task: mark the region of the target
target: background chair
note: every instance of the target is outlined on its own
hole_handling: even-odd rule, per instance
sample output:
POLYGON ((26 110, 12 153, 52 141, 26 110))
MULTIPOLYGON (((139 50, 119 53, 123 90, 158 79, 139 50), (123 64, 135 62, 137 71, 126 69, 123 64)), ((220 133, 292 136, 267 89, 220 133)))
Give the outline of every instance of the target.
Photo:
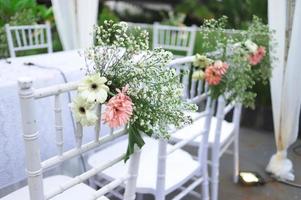
POLYGON ((76 138, 76 147, 64 152, 62 113, 62 107, 60 99, 64 93, 77 89, 78 83, 71 83, 56 85, 40 89, 32 89, 32 80, 28 79, 19 81, 20 92, 19 90, 22 117, 26 157, 28 181, 28 186, 20 189, 6 196, 1 200, 24 200, 28 199, 33 200, 44 200, 48 199, 63 200, 75 199, 82 200, 86 199, 89 200, 103 200, 108 199, 104 195, 120 185, 125 183, 125 191, 123 199, 130 200, 135 200, 135 188, 140 152, 137 152, 132 155, 129 162, 128 173, 125 172, 122 176, 109 183, 98 190, 96 190, 83 183, 91 177, 104 170, 123 160, 125 153, 119 153, 114 156, 110 156, 107 162, 102 162, 93 168, 73 178, 67 176, 59 175, 43 179, 43 173, 45 170, 60 164, 65 161, 104 145, 113 140, 121 137, 127 134, 127 129, 120 130, 103 137, 99 136, 100 127, 97 125, 95 128, 95 139, 82 145, 83 135, 83 127, 77 123, 76 138), (55 123, 56 144, 58 151, 58 155, 41 162, 39 143, 39 132, 35 115, 35 101, 47 97, 54 98, 54 109, 55 123))
POLYGON ((196 37, 197 27, 193 25, 194 26, 188 27, 184 26, 182 27, 163 25, 158 24, 160 23, 154 23, 153 28, 153 48, 157 48, 160 47, 167 50, 171 51, 177 56, 189 56, 193 55, 194 46, 196 37))
POLYGON ((220 157, 225 153, 229 153, 233 155, 233 179, 236 184, 238 182, 239 170, 239 133, 241 110, 241 104, 233 102, 227 104, 224 99, 224 97, 220 97, 218 103, 216 118, 216 123, 214 123, 215 118, 212 119, 212 130, 215 131, 215 137, 213 141, 213 139, 209 140, 210 147, 212 152, 211 155, 211 166, 212 170, 211 175, 211 196, 212 200, 218 200, 219 171, 219 167, 220 157), (233 109, 233 116, 231 122, 227 122, 224 117, 233 109), (232 144, 232 151, 228 151, 230 148, 232 144))
MULTIPOLYGON (((179 130, 171 128, 170 132, 185 131, 190 125, 200 130, 197 134, 193 135, 185 140, 173 145, 164 140, 160 140, 158 141, 148 137, 143 138, 146 143, 142 150, 141 159, 141 163, 139 169, 139 176, 137 182, 137 193, 146 194, 153 194, 156 200, 164 200, 167 195, 177 190, 179 192, 172 198, 175 200, 181 199, 188 194, 190 194, 201 198, 200 194, 193 190, 202 184, 202 195, 203 199, 208 200, 209 196, 207 164, 207 144, 211 115, 211 102, 207 92, 201 82, 195 84, 199 89, 197 94, 192 90, 190 91, 196 95, 189 95, 193 98, 189 98, 188 101, 196 103, 201 101, 205 107, 204 111, 198 115, 198 118, 204 118, 206 122, 203 127, 196 124, 188 125, 179 130), (192 156, 187 152, 181 149, 184 146, 192 140, 200 136, 203 138, 203 142, 198 144, 199 152, 198 160, 194 160, 192 156), (189 181, 188 186, 182 186, 189 181)), ((114 144, 105 150, 91 155, 88 159, 88 163, 92 168, 98 163, 103 162, 111 156, 116 154, 126 148, 127 140, 123 140, 114 144)), ((101 185, 101 180, 104 179, 111 181, 119 177, 123 172, 123 163, 118 164, 98 174, 95 178, 95 184, 101 185)), ((186 68, 186 60, 179 60, 181 61, 172 63, 178 67, 182 66, 185 69, 177 69, 178 72, 185 70, 189 74, 190 68, 186 68)), ((181 76, 179 73, 179 79, 181 76)))
POLYGON ((11 26, 8 24, 5 25, 6 35, 7 35, 8 45, 11 58, 12 57, 16 57, 16 52, 21 51, 26 51, 36 49, 47 49, 48 53, 52 53, 52 45, 51 32, 50 25, 51 24, 48 23, 44 24, 29 25, 19 26, 11 26))
MULTIPOLYGON (((211 150, 211 156, 208 162, 211 166, 211 200, 218 200, 219 167, 220 157, 227 152, 233 154, 233 161, 234 165, 233 172, 233 176, 234 182, 238 182, 239 168, 239 129, 241 110, 241 105, 237 103, 233 102, 226 104, 224 99, 220 96, 218 103, 216 114, 211 121, 211 126, 209 136, 209 147, 211 150), (233 115, 231 123, 225 120, 225 116, 234 108, 233 115), (226 151, 230 149, 232 144, 232 151, 226 151)), ((172 135, 171 140, 177 142, 188 139, 192 135, 200 131, 190 126, 185 132, 178 132, 172 135)), ((196 148, 203 139, 199 137, 189 143, 189 145, 196 146, 196 148)), ((194 123, 198 123, 200 127, 205 123, 203 119, 199 119, 194 123)), ((195 113, 190 114, 194 119, 199 115, 195 113)))
MULTIPOLYGON (((238 182, 239 168, 239 132, 241 109, 241 104, 233 102, 226 103, 222 95, 219 99, 217 104, 216 115, 212 117, 208 141, 211 152, 210 160, 208 162, 211 166, 211 199, 218 200, 219 167, 219 161, 221 156, 225 153, 229 153, 233 155, 233 178, 234 182, 238 182), (231 112, 233 110, 232 121, 229 122, 225 120, 225 116, 231 112), (232 145, 232 151, 229 150, 232 145)), ((202 81, 197 81, 192 79, 193 68, 190 68, 192 73, 187 73, 183 75, 181 80, 184 86, 184 90, 183 99, 197 99, 202 92, 203 88, 207 93, 207 86, 203 87, 202 81)), ((180 131, 178 131, 171 135, 171 141, 175 142, 184 141, 201 131, 197 126, 188 126, 187 128, 180 131)), ((194 55, 182 58, 176 59, 170 63, 170 67, 175 68, 179 74, 180 70, 178 64, 188 62, 194 60, 194 55)), ((195 113, 186 113, 194 119, 194 123, 199 125, 200 128, 206 124, 204 118, 197 118, 201 114, 197 112, 195 113)), ((198 147, 202 141, 202 137, 197 137, 193 140, 189 141, 188 145, 198 147)), ((211 52, 214 54, 218 52, 211 52)))

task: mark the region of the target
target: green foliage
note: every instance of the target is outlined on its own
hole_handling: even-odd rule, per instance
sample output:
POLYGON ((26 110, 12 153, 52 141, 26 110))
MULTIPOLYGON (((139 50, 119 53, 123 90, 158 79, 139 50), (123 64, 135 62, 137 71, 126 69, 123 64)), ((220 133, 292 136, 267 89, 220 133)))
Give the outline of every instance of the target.
POLYGON ((204 21, 204 19, 215 18, 219 18, 225 15, 229 17, 229 23, 232 27, 240 29, 242 28, 246 28, 248 24, 251 20, 253 15, 259 16, 266 24, 267 20, 267 0, 234 0, 212 1, 206 1, 206 2, 195 0, 185 0, 176 6, 175 11, 180 12, 187 13, 190 24, 197 23, 204 21))
POLYGON ((215 17, 213 12, 209 10, 208 6, 196 0, 184 0, 183 2, 177 5, 176 4, 175 11, 181 13, 186 13, 190 19, 196 22, 201 22, 204 18, 207 19, 215 17))
POLYGON ((271 105, 271 95, 270 91, 269 82, 267 78, 264 78, 267 73, 270 77, 271 75, 271 69, 270 58, 273 60, 277 60, 277 58, 273 57, 271 57, 270 51, 274 51, 272 47, 277 45, 274 38, 272 37, 274 36, 273 32, 269 32, 269 28, 262 19, 256 16, 253 16, 253 18, 252 23, 249 23, 249 32, 251 32, 250 37, 252 40, 261 46, 269 47, 271 48, 267 48, 267 52, 266 57, 261 63, 253 68, 254 72, 254 77, 257 77, 264 81, 257 81, 253 88, 253 91, 257 93, 256 103, 262 105, 266 106, 271 105), (253 34, 255 33, 261 33, 259 34, 253 34))
POLYGON ((6 35, 4 28, 4 24, 8 23, 11 25, 24 25, 33 24, 41 22, 49 21, 53 20, 53 15, 52 8, 48 8, 42 5, 38 5, 35 0, 0 0, 0 28, 1 26, 0 33, 0 58, 8 57, 8 49, 6 35))
POLYGON ((112 11, 107 6, 103 5, 103 8, 99 11, 98 24, 101 25, 105 22, 104 21, 108 20, 108 21, 110 20, 114 22, 119 22, 120 20, 118 16, 112 11))
MULTIPOLYGON (((243 54, 235 52, 231 57, 226 57, 226 61, 230 63, 230 66, 225 76, 223 81, 225 84, 221 83, 219 88, 212 87, 212 91, 216 93, 223 94, 227 94, 226 96, 229 101, 233 101, 234 100, 243 104, 247 107, 255 107, 254 101, 256 96, 257 96, 256 92, 253 92, 252 89, 257 81, 259 82, 263 80, 257 79, 254 73, 253 69, 250 65, 245 59, 243 54)), ((269 78, 269 74, 265 74, 265 78, 269 78)))
POLYGON ((0 26, 3 26, 4 24, 12 21, 14 24, 12 25, 19 25, 26 24, 29 22, 34 23, 51 19, 52 17, 52 9, 50 8, 46 8, 46 7, 42 5, 38 5, 35 0, 0 0, 0 26))
POLYGON ((178 13, 170 12, 169 11, 168 16, 165 20, 164 19, 161 23, 165 25, 176 26, 182 26, 184 25, 184 21, 186 17, 186 14, 182 13, 178 13))

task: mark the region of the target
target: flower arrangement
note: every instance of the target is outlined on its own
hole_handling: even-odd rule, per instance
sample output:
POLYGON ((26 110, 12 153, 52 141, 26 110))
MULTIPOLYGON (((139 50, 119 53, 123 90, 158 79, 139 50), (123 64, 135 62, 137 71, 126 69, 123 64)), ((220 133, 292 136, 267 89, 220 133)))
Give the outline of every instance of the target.
POLYGON ((262 46, 258 47, 259 46, 250 40, 247 40, 244 44, 244 45, 247 49, 249 51, 249 55, 248 59, 250 64, 252 65, 256 65, 259 64, 264 57, 266 53, 265 47, 262 46))
POLYGON ((243 104, 248 107, 254 107, 254 103, 256 94, 252 89, 257 82, 267 83, 267 81, 271 75, 271 66, 267 63, 269 60, 264 45, 267 45, 272 35, 269 31, 267 26, 262 24, 259 18, 254 17, 253 22, 249 27, 250 28, 237 37, 233 33, 226 32, 227 17, 222 17, 221 19, 217 20, 212 19, 206 20, 201 28, 204 35, 204 39, 203 43, 207 47, 215 43, 216 53, 209 56, 197 54, 193 64, 195 68, 192 78, 198 80, 205 80, 208 84, 211 96, 216 99, 221 95, 226 94, 226 99, 230 101, 234 100, 243 104), (258 37, 259 34, 266 39, 259 41, 264 44, 259 45, 254 42, 258 37))
POLYGON ((148 33, 137 28, 133 32, 129 32, 127 24, 123 22, 117 23, 110 21, 105 21, 103 25, 95 28, 95 45, 85 51, 84 55, 87 62, 86 71, 87 75, 81 82, 77 90, 77 95, 71 104, 71 108, 77 122, 85 126, 89 126, 101 123, 96 113, 96 109, 97 105, 102 104, 106 105, 105 111, 102 116, 102 120, 112 128, 127 127, 129 140, 128 146, 125 158, 125 162, 134 151, 135 145, 141 148, 144 144, 143 135, 144 134, 158 138, 168 138, 169 134, 167 125, 172 125, 179 127, 191 122, 190 118, 184 115, 184 110, 196 110, 195 105, 186 103, 180 98, 182 94, 182 85, 178 82, 179 78, 174 69, 166 67, 168 62, 172 59, 172 54, 162 49, 148 50, 148 33))

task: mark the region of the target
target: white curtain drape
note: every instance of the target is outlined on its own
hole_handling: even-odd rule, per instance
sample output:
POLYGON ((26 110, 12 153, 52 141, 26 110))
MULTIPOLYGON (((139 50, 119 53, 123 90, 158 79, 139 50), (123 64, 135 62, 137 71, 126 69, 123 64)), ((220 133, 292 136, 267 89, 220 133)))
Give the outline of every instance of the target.
POLYGON ((53 10, 55 19, 59 34, 64 50, 68 50, 73 49, 91 47, 93 40, 92 30, 93 32, 93 25, 97 23, 98 8, 99 0, 52 0, 53 10))
POLYGON ((269 25, 271 29, 276 31, 275 38, 278 44, 274 52, 274 56, 278 58, 273 64, 273 72, 271 80, 271 88, 275 136, 277 151, 271 158, 266 170, 272 173, 279 178, 287 180, 294 180, 293 167, 292 162, 287 157, 287 148, 297 139, 299 119, 301 98, 301 51, 299 50, 301 43, 301 0, 296 0, 294 15, 290 40, 286 33, 287 28, 290 27, 288 18, 290 14, 286 0, 269 0, 269 25))

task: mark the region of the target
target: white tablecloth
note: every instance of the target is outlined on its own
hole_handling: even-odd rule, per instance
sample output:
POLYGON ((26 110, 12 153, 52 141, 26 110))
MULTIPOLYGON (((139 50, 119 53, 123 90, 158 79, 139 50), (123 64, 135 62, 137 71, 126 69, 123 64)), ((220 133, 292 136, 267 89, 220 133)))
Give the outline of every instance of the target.
MULTIPOLYGON (((57 53, 23 57, 13 59, 9 59, 10 64, 3 60, 0 60, 0 189, 4 187, 15 183, 25 178, 25 156, 22 133, 20 110, 18 92, 17 81, 19 77, 27 76, 32 78, 34 82, 34 87, 38 88, 64 82, 60 72, 54 70, 42 69, 35 66, 27 66, 22 63, 27 62, 31 62, 37 65, 49 67, 55 67, 61 69, 64 73, 69 81, 80 80, 86 71, 82 70, 85 66, 85 62, 83 57, 79 55, 78 51, 66 51, 57 53)), ((42 159, 45 159, 56 154, 54 123, 53 98, 42 99, 37 101, 37 119, 39 123, 42 159)), ((68 99, 66 94, 63 98, 63 115, 64 131, 65 149, 73 147, 75 141, 73 135, 73 128, 68 106, 68 99)), ((87 141, 93 138, 92 130, 84 136, 87 141)))

